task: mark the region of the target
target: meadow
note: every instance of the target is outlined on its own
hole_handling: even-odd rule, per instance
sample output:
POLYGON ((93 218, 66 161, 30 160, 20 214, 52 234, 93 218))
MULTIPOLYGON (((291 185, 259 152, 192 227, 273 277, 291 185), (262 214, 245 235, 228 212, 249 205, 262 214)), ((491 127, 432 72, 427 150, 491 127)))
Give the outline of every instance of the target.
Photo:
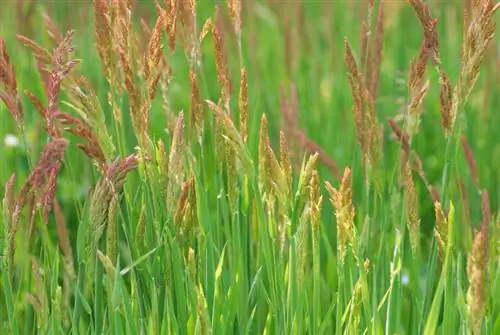
POLYGON ((275 0, 170 0, 159 1, 107 0, 59 2, 9 0, 0 2, 0 207, 0 334, 500 334, 500 48, 496 27, 500 5, 491 0, 436 1, 430 0, 347 0, 343 1, 275 0))

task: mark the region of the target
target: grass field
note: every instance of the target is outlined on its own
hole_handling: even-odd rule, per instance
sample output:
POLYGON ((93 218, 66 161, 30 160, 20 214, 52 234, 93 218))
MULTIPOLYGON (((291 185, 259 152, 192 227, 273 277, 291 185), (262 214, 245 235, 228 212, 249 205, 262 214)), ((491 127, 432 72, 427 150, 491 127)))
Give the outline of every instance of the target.
POLYGON ((233 334, 500 334, 500 57, 500 40, 495 33, 499 5, 490 0, 438 1, 425 0, 294 1, 259 0, 69 1, 0 1, 0 184, 3 194, 0 236, 0 334, 233 334))

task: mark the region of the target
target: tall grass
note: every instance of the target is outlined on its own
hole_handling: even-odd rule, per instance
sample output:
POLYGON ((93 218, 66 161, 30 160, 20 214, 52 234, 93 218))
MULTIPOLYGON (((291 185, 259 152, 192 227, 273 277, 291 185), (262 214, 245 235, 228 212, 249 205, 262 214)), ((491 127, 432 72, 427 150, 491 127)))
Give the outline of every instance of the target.
POLYGON ((48 333, 206 334, 210 333, 327 334, 500 334, 500 256, 499 173, 500 147, 497 85, 498 53, 494 14, 499 7, 490 0, 456 3, 369 1, 354 2, 196 1, 141 2, 96 0, 67 9, 59 4, 34 1, 2 4, 0 35, 0 134, 6 143, 0 150, 0 179, 4 188, 0 240, 0 332, 9 334, 48 333), (8 24, 22 19, 26 25, 8 24))

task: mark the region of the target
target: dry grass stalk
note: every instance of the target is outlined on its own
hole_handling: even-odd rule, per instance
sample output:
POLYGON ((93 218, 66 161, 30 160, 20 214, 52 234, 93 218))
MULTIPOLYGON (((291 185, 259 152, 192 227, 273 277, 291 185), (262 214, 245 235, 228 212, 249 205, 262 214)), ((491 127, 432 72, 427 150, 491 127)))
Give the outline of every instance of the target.
POLYGON ((21 127, 24 119, 24 115, 21 102, 19 96, 17 89, 17 82, 15 70, 8 53, 6 47, 4 40, 0 38, 0 98, 4 103, 19 127, 21 127))
POLYGON ((461 142, 462 146, 465 156, 467 164, 468 167, 473 181, 476 186, 480 186, 479 185, 476 162, 472 151, 465 136, 461 136, 461 142))
POLYGON ((240 82, 239 101, 240 123, 240 133, 242 138, 245 143, 247 142, 248 134, 248 85, 247 72, 246 68, 242 68, 241 71, 240 82))
POLYGON ((467 301, 469 324, 472 334, 481 334, 482 323, 485 315, 487 299, 488 275, 488 253, 487 245, 489 242, 484 233, 480 231, 475 234, 472 249, 469 255, 467 272, 469 280, 469 286, 467 294, 467 301))
POLYGON ((418 207, 418 195, 414 183, 412 175, 412 169, 410 163, 407 161, 405 165, 405 177, 404 181, 406 214, 407 220, 407 224, 409 232, 412 251, 414 255, 419 245, 420 241, 420 217, 418 207))
POLYGON ((350 244, 353 254, 357 255, 357 238, 356 227, 354 223, 355 209, 352 203, 352 174, 350 168, 346 167, 341 181, 339 190, 335 188, 328 182, 325 184, 330 196, 330 200, 335 210, 335 215, 337 223, 337 244, 339 261, 343 263, 345 258, 348 243, 350 244))

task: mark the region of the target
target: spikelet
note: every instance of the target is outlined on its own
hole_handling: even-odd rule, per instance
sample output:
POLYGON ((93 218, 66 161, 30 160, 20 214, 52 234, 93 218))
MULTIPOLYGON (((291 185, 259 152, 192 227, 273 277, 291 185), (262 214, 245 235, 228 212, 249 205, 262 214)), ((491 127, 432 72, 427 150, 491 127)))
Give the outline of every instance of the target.
MULTIPOLYGON (((500 6, 498 4, 494 5, 492 0, 478 0, 472 2, 470 17, 471 22, 467 29, 463 43, 461 71, 456 88, 456 104, 461 103, 465 103, 474 86, 479 74, 479 68, 482 62, 484 55, 494 36, 496 25, 493 15, 500 6)), ((453 121, 455 121, 458 106, 454 105, 452 112, 453 121)))
POLYGON ((65 127, 64 130, 80 138, 85 141, 85 143, 76 145, 94 162, 101 172, 103 172, 107 163, 106 155, 103 150, 98 139, 95 134, 86 122, 68 113, 58 112, 53 116, 65 127))
POLYGON ((492 219, 492 216, 490 207, 489 194, 487 190, 483 190, 481 193, 481 206, 482 212, 481 231, 486 238, 489 239, 490 234, 489 230, 489 226, 492 219))
POLYGON ((189 246, 192 242, 193 232, 195 228, 195 221, 196 204, 192 202, 195 195, 194 177, 192 177, 183 184, 181 193, 177 203, 176 210, 174 216, 174 221, 176 224, 177 232, 181 245, 186 252, 188 252, 189 246))
POLYGON ((370 67, 371 71, 367 73, 367 87, 370 94, 375 100, 378 94, 378 89, 380 77, 380 73, 382 60, 382 56, 384 33, 384 9, 385 5, 383 0, 379 2, 375 31, 373 36, 372 49, 370 53, 370 67))
POLYGON ((448 242, 447 240, 448 236, 448 219, 446 218, 441 206, 440 202, 436 201, 434 204, 436 221, 436 225, 434 231, 438 244, 438 250, 439 256, 442 262, 444 261, 445 254, 448 242))
POLYGON ((229 12, 235 33, 238 39, 241 38, 241 24, 242 4, 241 0, 229 0, 227 1, 229 12))
POLYGON ((450 136, 451 133, 452 119, 451 111, 453 98, 453 93, 450 81, 446 74, 441 71, 439 80, 440 90, 440 110, 442 122, 442 126, 446 137, 450 136))
POLYGON ((487 299, 488 275, 488 258, 487 245, 489 242, 486 236, 481 232, 476 232, 471 252, 469 253, 467 273, 469 280, 469 286, 467 294, 467 302, 469 325, 472 334, 481 334, 482 323, 485 315, 487 299))
POLYGON ((319 221, 321 213, 322 199, 320 188, 320 181, 318 171, 314 169, 311 178, 309 187, 310 191, 309 200, 310 212, 310 216, 313 230, 315 239, 317 239, 317 235, 319 227, 319 221))
POLYGON ((107 255, 113 263, 116 262, 117 256, 117 225, 119 205, 119 197, 117 194, 113 194, 110 201, 108 212, 106 238, 107 236, 107 255))
MULTIPOLYGON (((144 122, 147 120, 142 120, 140 116, 140 110, 141 106, 139 89, 137 85, 132 67, 128 53, 128 49, 126 37, 122 35, 118 50, 120 61, 121 67, 123 71, 124 75, 124 89, 128 96, 130 113, 131 118, 134 132, 138 140, 142 139, 141 138, 142 129, 144 129, 144 122)), ((143 143, 140 143, 141 147, 143 143)))
POLYGON ((221 15, 218 6, 216 6, 215 11, 216 24, 213 24, 212 29, 213 38, 216 62, 216 66, 218 79, 221 90, 221 103, 228 111, 230 96, 230 86, 228 65, 226 55, 224 50, 224 46, 221 27, 219 25, 217 21, 220 15, 221 15))
POLYGON ((158 176, 159 176, 158 180, 159 188, 163 197, 166 198, 167 194, 168 182, 168 160, 164 143, 160 138, 157 143, 156 150, 156 160, 158 167, 158 176))
POLYGON ((380 155, 380 128, 375 114, 374 97, 370 91, 370 89, 367 85, 377 85, 378 79, 374 82, 369 81, 366 85, 363 83, 363 76, 359 71, 348 40, 344 38, 345 52, 344 56, 348 71, 348 77, 354 104, 353 105, 353 112, 357 139, 360 146, 365 167, 366 176, 368 179, 368 171, 372 170, 377 166, 380 155))
POLYGON ((195 70, 190 69, 189 73, 191 90, 190 122, 191 126, 191 130, 195 135, 200 144, 202 139, 203 134, 204 122, 204 113, 203 106, 200 94, 199 86, 198 81, 198 77, 195 70))
POLYGON ((439 41, 438 34, 436 28, 438 20, 433 18, 429 6, 422 0, 407 0, 413 8, 419 20, 424 31, 424 40, 426 52, 434 65, 439 67, 440 61, 439 45, 439 41))
POLYGON ((212 328, 207 301, 203 290, 203 286, 200 282, 197 291, 197 316, 196 323, 200 330, 200 334, 209 334, 212 328))
POLYGON ((213 23, 212 18, 210 17, 208 18, 207 18, 200 32, 199 37, 199 43, 201 44, 204 40, 205 38, 211 30, 213 23))
POLYGON ((418 211, 418 196, 415 187, 412 175, 412 170, 408 159, 405 164, 404 173, 404 178, 405 200, 407 223, 408 228, 410 237, 411 247, 414 255, 420 242, 420 217, 418 211))
POLYGON ((167 208, 171 214, 173 213, 176 196, 180 189, 183 178, 183 162, 184 140, 184 115, 182 111, 178 116, 171 144, 168 165, 168 173, 167 204, 167 208))
POLYGON ((353 57, 351 46, 347 39, 344 39, 345 53, 345 62, 347 65, 350 85, 354 104, 353 106, 353 110, 356 132, 356 136, 362 152, 365 156, 367 152, 365 130, 365 120, 363 114, 363 103, 364 89, 362 80, 358 70, 354 56, 353 57))
POLYGON ((97 250, 97 255, 105 270, 108 278, 107 277, 107 282, 111 284, 111 288, 113 288, 114 284, 116 270, 111 260, 108 256, 103 254, 100 250, 97 250))
POLYGON ((166 13, 165 24, 165 28, 167 35, 169 43, 169 48, 172 53, 175 51, 176 41, 176 33, 177 11, 177 7, 176 0, 167 0, 165 1, 167 8, 166 13))
POLYGON ((188 266, 187 267, 190 280, 194 283, 196 283, 196 257, 194 249, 193 249, 190 247, 189 246, 188 253, 187 262, 188 266))
POLYGON ((354 222, 355 210, 352 201, 352 179, 350 167, 346 167, 341 181, 340 188, 336 189, 328 182, 325 184, 330 196, 330 201, 335 209, 335 213, 337 224, 337 238, 338 258, 343 265, 348 243, 350 244, 353 254, 357 255, 357 237, 356 228, 354 222))
POLYGON ((14 67, 7 52, 4 40, 0 38, 0 98, 4 103, 18 125, 21 126, 24 119, 24 115, 21 102, 19 96, 17 89, 17 81, 14 67))
POLYGON ((215 114, 216 120, 224 133, 223 138, 227 143, 228 145, 233 147, 234 152, 239 160, 247 170, 246 172, 249 173, 253 168, 253 164, 250 158, 246 148, 241 137, 229 115, 218 105, 212 102, 213 101, 206 100, 206 102, 214 114, 215 114))
POLYGON ((240 85, 239 98, 240 125, 240 133, 242 138, 245 144, 247 142, 248 134, 248 89, 247 76, 247 72, 246 68, 242 68, 241 71, 240 85))
POLYGON ((96 93, 89 81, 85 77, 81 76, 71 84, 70 89, 66 91, 70 97, 70 100, 75 111, 81 116, 92 132, 97 141, 98 144, 101 149, 106 161, 110 161, 115 155, 116 150, 107 128, 105 115, 96 93))
POLYGON ((304 201, 305 199, 308 188, 312 174, 315 168, 315 165, 318 159, 318 152, 309 157, 308 161, 302 169, 299 177, 299 181, 296 193, 296 198, 300 201, 304 201))
POLYGON ((33 280, 36 292, 33 296, 39 304, 38 312, 38 316, 41 320, 41 324, 43 324, 47 321, 49 313, 49 305, 44 283, 38 262, 35 257, 32 257, 32 265, 31 269, 32 269, 33 280))
POLYGON ((139 218, 136 226, 135 235, 135 241, 136 245, 140 247, 145 245, 145 241, 146 221, 146 204, 142 203, 139 214, 139 218))
POLYGON ((108 1, 104 0, 93 0, 94 8, 95 31, 96 41, 96 47, 102 66, 104 74, 108 82, 112 86, 117 86, 115 80, 115 65, 112 58, 113 36, 113 32, 110 23, 110 10, 108 1))
POLYGON ((85 255, 83 255, 83 261, 85 264, 87 272, 92 276, 94 270, 93 266, 98 244, 108 223, 110 207, 114 197, 120 193, 125 182, 127 174, 132 170, 137 168, 139 164, 139 157, 136 155, 130 155, 122 159, 118 158, 107 166, 106 170, 102 177, 98 181, 90 195, 89 202, 89 210, 88 223, 90 226, 85 237, 85 255))
POLYGON ((36 208, 42 208, 43 214, 44 222, 47 223, 49 213, 52 207, 56 187, 57 177, 64 154, 68 145, 68 141, 64 139, 56 139, 46 145, 37 164, 34 167, 20 191, 19 197, 16 202, 15 209, 13 215, 13 220, 17 222, 22 209, 26 204, 30 196, 36 195, 36 208))
MULTIPOLYGON (((13 212, 15 203, 14 192, 13 188, 14 188, 15 183, 16 179, 16 175, 14 172, 9 178, 6 184, 5 185, 4 195, 2 203, 4 222, 8 223, 12 217, 13 212)), ((7 224, 4 228, 8 229, 7 224)))
POLYGON ((277 158, 272 149, 268 141, 264 147, 265 163, 265 178, 268 189, 266 189, 266 194, 273 194, 278 201, 278 209, 279 213, 282 217, 286 216, 286 208, 288 201, 286 194, 286 182, 285 177, 277 158))

